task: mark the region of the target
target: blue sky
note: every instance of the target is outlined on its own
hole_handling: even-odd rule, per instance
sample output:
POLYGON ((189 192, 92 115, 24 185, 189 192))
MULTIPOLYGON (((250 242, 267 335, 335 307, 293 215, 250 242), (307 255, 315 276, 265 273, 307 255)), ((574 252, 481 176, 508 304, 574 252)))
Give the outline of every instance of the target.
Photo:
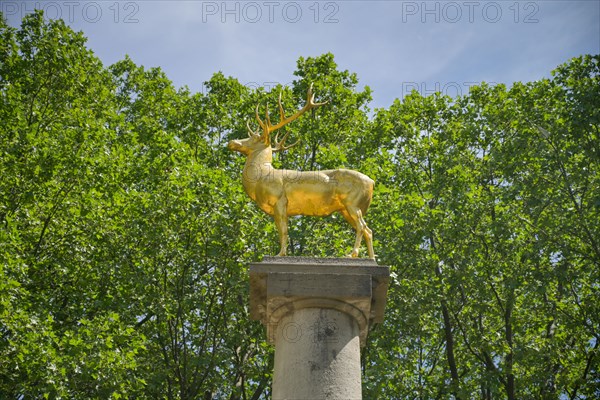
POLYGON ((61 17, 76 30, 82 30, 88 38, 88 46, 108 65, 128 55, 137 63, 147 67, 160 66, 177 86, 188 85, 192 91, 204 91, 203 83, 218 71, 237 78, 241 83, 256 87, 291 82, 298 58, 333 52, 339 67, 357 73, 361 86, 368 85, 374 90, 371 107, 389 107, 393 100, 415 89, 425 94, 438 90, 451 95, 468 92, 469 86, 482 81, 510 84, 516 81, 529 81, 547 77, 552 69, 574 56, 600 53, 600 0, 572 1, 551 0, 535 1, 516 0, 500 1, 278 1, 115 1, 15 1, 1 0, 1 9, 11 24, 18 25, 20 18, 35 7, 44 9, 49 18, 61 17))

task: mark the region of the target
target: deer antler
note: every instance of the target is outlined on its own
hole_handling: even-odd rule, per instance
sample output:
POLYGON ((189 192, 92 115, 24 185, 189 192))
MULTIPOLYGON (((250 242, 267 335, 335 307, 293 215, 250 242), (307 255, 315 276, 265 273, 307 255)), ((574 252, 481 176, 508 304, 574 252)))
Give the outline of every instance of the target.
POLYGON ((276 135, 275 140, 275 145, 276 146, 272 147, 272 152, 276 152, 283 151, 295 146, 296 145, 300 142, 300 138, 294 143, 288 146, 284 146, 285 141, 289 134, 289 130, 283 137, 280 142, 278 139, 279 133, 279 131, 276 135))
POLYGON ((253 131, 250 127, 249 121, 246 121, 246 123, 248 131, 248 136, 251 137, 260 137, 260 135, 258 129, 255 131, 253 131))
MULTIPOLYGON (((309 110, 328 103, 327 101, 315 104, 313 90, 312 91, 313 85, 311 84, 308 90, 306 103, 303 107, 290 117, 286 117, 285 114, 281 99, 281 92, 279 96, 278 103, 280 114, 280 121, 274 125, 271 124, 267 105, 265 109, 265 121, 262 121, 259 116, 258 109, 258 104, 255 112, 257 121, 263 130, 262 136, 267 143, 270 143, 270 134, 293 121, 309 110)), ((291 147, 297 143, 297 142, 292 145, 287 147, 283 146, 288 134, 286 133, 281 142, 277 142, 277 135, 276 138, 276 144, 275 151, 284 150, 291 147)))

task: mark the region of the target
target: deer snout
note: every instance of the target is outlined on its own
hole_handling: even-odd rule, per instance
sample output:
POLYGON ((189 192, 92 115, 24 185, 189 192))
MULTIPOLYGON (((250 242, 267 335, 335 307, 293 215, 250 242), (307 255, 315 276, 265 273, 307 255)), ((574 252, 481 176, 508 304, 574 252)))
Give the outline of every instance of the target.
POLYGON ((235 151, 239 151, 242 146, 240 141, 238 140, 232 140, 228 143, 227 148, 230 150, 235 151))

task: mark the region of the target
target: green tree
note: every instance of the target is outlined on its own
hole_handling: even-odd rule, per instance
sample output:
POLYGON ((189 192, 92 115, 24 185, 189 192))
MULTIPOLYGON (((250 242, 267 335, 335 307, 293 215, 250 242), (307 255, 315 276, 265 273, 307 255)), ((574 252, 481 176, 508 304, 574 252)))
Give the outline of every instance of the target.
POLYGON ((438 95, 423 97, 416 92, 377 114, 373 124, 394 156, 395 174, 379 181, 385 188, 383 196, 386 211, 397 217, 389 226, 374 231, 387 236, 383 241, 394 244, 382 259, 395 268, 396 283, 391 288, 384 328, 372 338, 375 349, 368 348, 365 372, 369 397, 402 398, 473 398, 593 398, 599 394, 597 348, 599 327, 596 316, 598 269, 598 258, 595 248, 599 235, 597 220, 598 167, 597 148, 598 57, 585 56, 557 68, 554 79, 512 86, 475 86, 467 96, 451 99, 438 95), (399 369, 382 371, 381 365, 399 364, 399 369), (390 386, 391 379, 401 384, 390 386))
POLYGON ((34 13, 24 19, 19 31, 2 24, 1 80, 0 85, 2 118, 0 170, 2 174, 0 212, 1 224, 0 253, 2 257, 2 337, 0 344, 2 355, 0 390, 8 397, 52 397, 89 396, 102 397, 111 393, 120 394, 140 386, 135 373, 135 355, 143 346, 144 338, 132 329, 127 315, 119 313, 119 307, 109 307, 110 274, 104 254, 108 220, 100 220, 105 206, 98 201, 110 179, 105 172, 112 162, 106 153, 114 132, 106 126, 113 118, 110 76, 92 52, 84 47, 85 39, 82 34, 73 32, 60 21, 44 22, 41 13, 34 13))

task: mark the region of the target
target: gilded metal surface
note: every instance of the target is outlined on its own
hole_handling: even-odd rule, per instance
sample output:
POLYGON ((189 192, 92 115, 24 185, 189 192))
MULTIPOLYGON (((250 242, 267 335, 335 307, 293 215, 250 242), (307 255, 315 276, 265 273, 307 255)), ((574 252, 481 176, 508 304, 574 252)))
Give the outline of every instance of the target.
POLYGON ((358 257, 361 240, 364 236, 370 258, 375 259, 372 242, 372 232, 368 227, 363 217, 366 213, 372 198, 374 181, 360 172, 344 169, 316 171, 299 171, 275 169, 272 165, 272 156, 273 152, 286 150, 296 144, 284 146, 287 134, 280 141, 276 134, 274 147, 271 146, 271 133, 291 122, 307 111, 327 103, 315 103, 311 85, 307 94, 307 101, 304 107, 290 117, 286 117, 279 96, 280 121, 272 126, 267 109, 264 121, 259 118, 257 105, 256 118, 263 133, 253 131, 248 124, 249 138, 229 141, 228 149, 244 154, 247 158, 243 172, 243 186, 247 194, 261 209, 274 218, 279 234, 281 249, 278 256, 287 255, 288 235, 288 217, 296 215, 319 216, 326 216, 338 210, 356 231, 356 240, 350 257, 358 257))

